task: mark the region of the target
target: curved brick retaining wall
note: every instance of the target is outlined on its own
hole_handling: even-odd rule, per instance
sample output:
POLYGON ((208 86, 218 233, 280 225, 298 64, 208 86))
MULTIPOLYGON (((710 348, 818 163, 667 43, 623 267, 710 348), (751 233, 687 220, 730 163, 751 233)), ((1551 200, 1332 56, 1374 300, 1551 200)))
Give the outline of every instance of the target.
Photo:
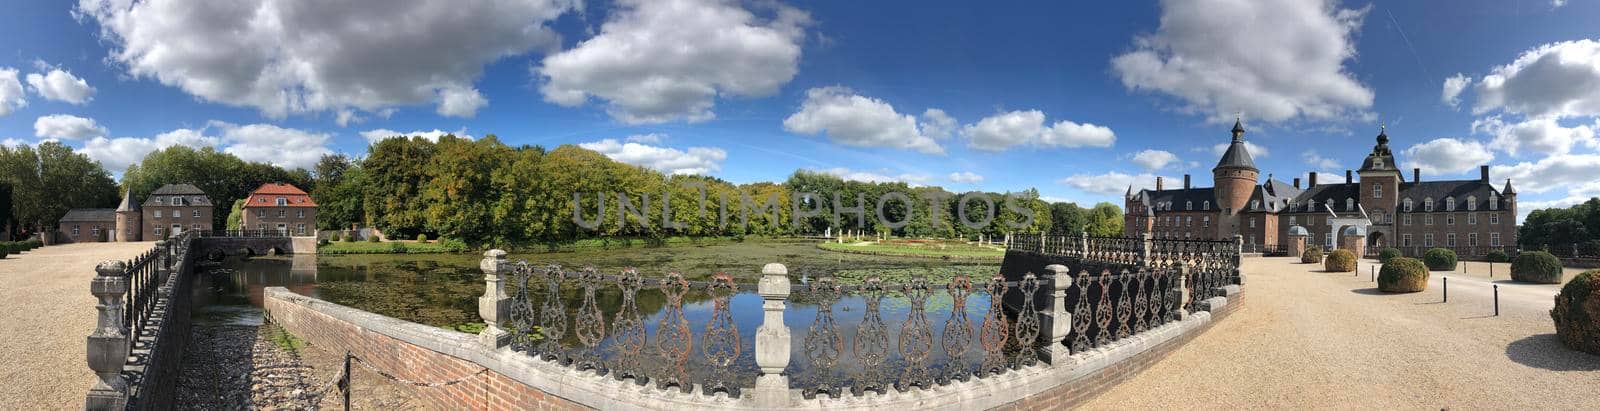
POLYGON ((1238 308, 1240 286, 1230 285, 1217 290, 1220 296, 1196 302, 1196 313, 1106 346, 1073 354, 1055 364, 1041 364, 1006 373, 922 390, 830 398, 805 399, 797 389, 774 392, 753 389, 739 398, 655 389, 571 369, 482 341, 478 336, 407 322, 295 294, 280 286, 265 290, 265 308, 272 321, 304 339, 334 351, 347 350, 371 364, 404 379, 426 382, 455 380, 482 371, 480 375, 451 386, 407 388, 437 408, 456 409, 774 409, 948 409, 952 410, 1068 408, 1091 398, 1153 364, 1238 308))

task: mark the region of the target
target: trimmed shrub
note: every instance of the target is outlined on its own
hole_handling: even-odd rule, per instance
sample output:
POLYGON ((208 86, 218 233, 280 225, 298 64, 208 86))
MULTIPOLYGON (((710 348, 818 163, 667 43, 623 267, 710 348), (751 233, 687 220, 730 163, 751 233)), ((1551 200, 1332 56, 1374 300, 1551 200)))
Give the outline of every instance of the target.
POLYGON ((368 236, 367 241, 372 243, 376 243, 380 241, 379 240, 377 236, 373 235, 372 236, 368 236))
POLYGON ((336 242, 340 241, 341 237, 339 233, 335 232, 328 237, 327 241, 332 242, 336 242))
POLYGON ((1379 291, 1401 293, 1418 292, 1426 290, 1429 271, 1422 261, 1416 259, 1404 257, 1397 257, 1384 264, 1377 278, 1379 291))
POLYGON ((349 242, 356 242, 357 240, 358 235, 354 233, 344 237, 344 241, 349 242))
POLYGON ((428 242, 428 238, 426 234, 421 234, 419 233, 416 238, 417 243, 426 243, 428 242))
POLYGON ((1308 248, 1302 253, 1301 258, 1302 263, 1318 263, 1322 261, 1323 255, 1322 248, 1313 246, 1308 248))
POLYGON ((1381 250, 1378 258, 1380 263, 1387 263, 1391 259, 1402 256, 1401 251, 1395 248, 1389 247, 1381 250))
POLYGON ((1516 281, 1549 284, 1556 284, 1560 282, 1562 272, 1560 260, 1548 252, 1540 251, 1522 252, 1513 262, 1511 268, 1512 279, 1516 281))
POLYGON ((1424 256, 1424 261, 1428 268, 1433 271, 1448 271, 1455 270, 1458 258, 1456 254, 1453 250, 1442 248, 1434 248, 1428 250, 1424 256))
POLYGON ((445 239, 440 241, 440 244, 447 252, 458 253, 466 251, 468 248, 464 241, 457 239, 445 239))
POLYGON ((1348 250, 1342 249, 1338 249, 1328 254, 1324 261, 1325 267, 1325 271, 1332 272, 1352 272, 1356 270, 1356 259, 1353 253, 1348 250))
POLYGON ((1509 257, 1504 251, 1496 249, 1488 252, 1485 256, 1486 260, 1490 262, 1505 262, 1510 261, 1509 257))
POLYGON ((324 246, 330 244, 330 240, 326 238, 321 239, 317 241, 319 246, 324 246))
POLYGON ((1555 298, 1555 304, 1550 314, 1554 322, 1558 337, 1563 345, 1571 349, 1600 355, 1600 270, 1589 270, 1576 276, 1566 284, 1555 298))
POLYGON ((9 252, 8 248, 4 246, 0 246, 0 259, 4 259, 8 256, 9 252))
POLYGON ((403 243, 399 242, 391 242, 389 246, 389 252, 396 254, 403 254, 408 252, 407 247, 403 243))

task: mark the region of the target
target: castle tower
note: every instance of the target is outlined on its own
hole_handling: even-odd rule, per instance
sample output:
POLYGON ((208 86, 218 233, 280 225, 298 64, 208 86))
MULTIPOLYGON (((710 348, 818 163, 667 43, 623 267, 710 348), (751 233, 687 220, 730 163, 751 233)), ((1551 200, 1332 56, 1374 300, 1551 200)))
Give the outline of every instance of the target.
POLYGON ((1359 201, 1373 225, 1368 228, 1367 239, 1370 246, 1379 247, 1397 245, 1398 238, 1394 224, 1400 196, 1398 192, 1402 178, 1402 174, 1388 145, 1389 139, 1386 133, 1386 127, 1381 127, 1372 152, 1366 157, 1358 171, 1359 177, 1359 201))
POLYGON ((134 242, 141 241, 142 225, 142 215, 137 202, 132 199, 132 194, 130 188, 119 206, 115 211, 115 222, 116 238, 111 240, 118 242, 134 242))
POLYGON ((1247 149, 1243 137, 1245 130, 1237 119, 1232 131, 1232 141, 1213 171, 1216 200, 1221 208, 1225 217, 1231 217, 1244 210, 1255 188, 1259 174, 1247 149))

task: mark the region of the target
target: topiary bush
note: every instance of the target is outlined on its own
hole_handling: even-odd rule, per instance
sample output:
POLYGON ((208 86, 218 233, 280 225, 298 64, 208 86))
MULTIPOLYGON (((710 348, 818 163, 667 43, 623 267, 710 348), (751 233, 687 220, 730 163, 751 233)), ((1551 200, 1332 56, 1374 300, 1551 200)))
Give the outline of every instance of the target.
POLYGON ((335 232, 328 237, 328 241, 331 242, 336 242, 340 241, 341 237, 340 233, 335 232))
POLYGON ((1387 263, 1391 259, 1402 256, 1401 251, 1395 248, 1389 247, 1381 250, 1378 258, 1380 263, 1387 263))
POLYGON ((1302 263, 1318 263, 1322 261, 1323 255, 1323 250, 1319 247, 1313 246, 1308 248, 1302 253, 1301 258, 1302 263))
POLYGON ((416 238, 417 243, 426 243, 428 242, 428 238, 426 234, 423 234, 419 233, 416 238))
POLYGON ((1458 258, 1456 254, 1453 250, 1442 248, 1434 248, 1428 250, 1425 254, 1423 260, 1429 269, 1433 271, 1450 271, 1455 270, 1458 258))
POLYGON ((1562 271, 1560 260, 1548 252, 1540 251, 1522 252, 1513 262, 1511 268, 1512 279, 1516 281, 1549 284, 1556 284, 1560 282, 1562 271))
POLYGON ((1357 261, 1355 256, 1351 251, 1343 249, 1338 249, 1328 254, 1324 261, 1325 267, 1325 271, 1332 272, 1352 272, 1356 270, 1357 261))
POLYGON ((351 233, 350 235, 343 237, 344 241, 347 242, 356 242, 358 239, 358 235, 354 233, 351 233))
POLYGON ((1555 304, 1550 314, 1555 324, 1558 337, 1565 346, 1571 349, 1600 355, 1600 270, 1588 270, 1576 276, 1566 284, 1555 298, 1555 304))
POLYGON ((372 235, 367 237, 367 241, 372 243, 376 243, 380 241, 376 235, 372 235))
POLYGON ((1416 259, 1404 257, 1397 257, 1382 266, 1377 279, 1379 291, 1401 293, 1418 292, 1426 290, 1429 271, 1422 261, 1416 259))
POLYGON ((1504 251, 1496 249, 1497 250, 1492 250, 1485 254, 1485 259, 1489 262, 1505 262, 1510 261, 1509 257, 1504 251))

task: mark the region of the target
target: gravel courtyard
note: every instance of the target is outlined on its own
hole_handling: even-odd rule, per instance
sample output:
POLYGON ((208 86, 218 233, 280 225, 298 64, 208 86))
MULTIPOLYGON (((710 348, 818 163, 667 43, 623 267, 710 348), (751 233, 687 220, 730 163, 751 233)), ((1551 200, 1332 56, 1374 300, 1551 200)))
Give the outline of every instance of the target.
POLYGON ((0 382, 0 409, 81 409, 93 375, 87 367, 85 339, 95 325, 97 315, 95 298, 89 293, 89 283, 95 275, 94 267, 101 261, 130 259, 155 246, 153 242, 128 243, 69 244, 45 247, 0 259, 0 337, 0 382))
POLYGON ((1245 303, 1241 309, 1149 369, 1084 405, 1089 409, 1355 408, 1360 409, 1600 409, 1600 357, 1567 350, 1557 342, 1548 312, 1559 286, 1519 284, 1508 281, 1504 264, 1497 265, 1495 279, 1487 278, 1487 267, 1475 263, 1466 274, 1433 272, 1427 292, 1409 294, 1378 293, 1368 271, 1374 260, 1362 260, 1357 274, 1321 272, 1321 265, 1301 264, 1293 258, 1253 258, 1245 260, 1245 303), (1493 284, 1500 284, 1501 316, 1493 316, 1493 284), (1449 303, 1442 303, 1442 276, 1450 276, 1449 303))

